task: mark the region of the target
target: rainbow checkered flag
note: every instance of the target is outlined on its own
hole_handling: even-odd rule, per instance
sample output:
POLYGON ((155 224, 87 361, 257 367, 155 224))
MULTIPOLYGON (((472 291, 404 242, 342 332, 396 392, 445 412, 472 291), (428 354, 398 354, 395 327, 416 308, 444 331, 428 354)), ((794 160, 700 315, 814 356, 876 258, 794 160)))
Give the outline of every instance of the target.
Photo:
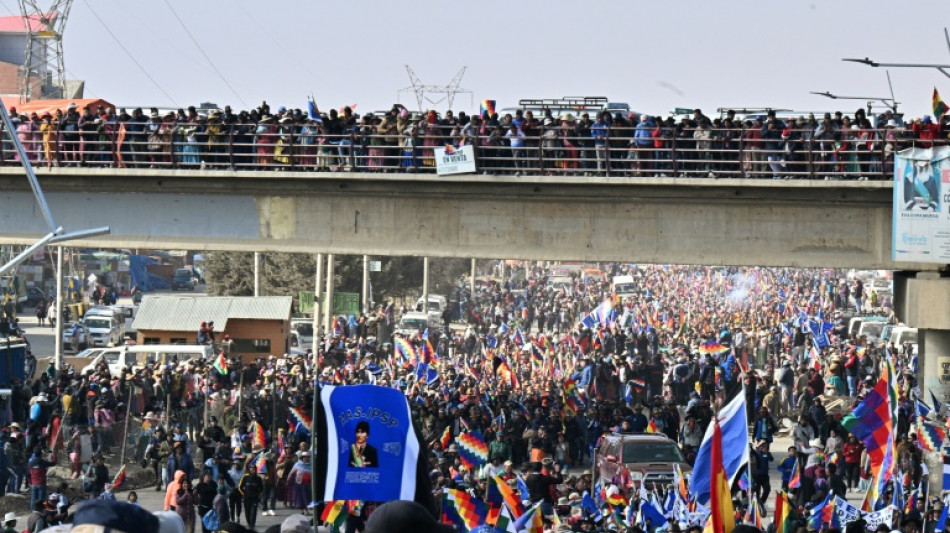
POLYGON ((472 469, 476 468, 488 462, 488 446, 484 439, 478 431, 470 431, 459 435, 455 438, 459 448, 459 457, 462 462, 467 468, 472 469))
POLYGON ((442 509, 442 522, 458 526, 464 531, 468 531, 486 523, 488 515, 488 507, 484 502, 462 490, 443 488, 442 509))

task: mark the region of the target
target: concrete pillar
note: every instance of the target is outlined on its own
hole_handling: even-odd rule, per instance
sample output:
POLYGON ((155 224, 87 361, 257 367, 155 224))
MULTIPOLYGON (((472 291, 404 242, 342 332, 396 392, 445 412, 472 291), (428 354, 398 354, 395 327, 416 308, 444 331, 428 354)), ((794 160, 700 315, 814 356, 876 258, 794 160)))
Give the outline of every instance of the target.
POLYGON ((318 253, 316 256, 316 267, 314 293, 313 328, 313 359, 312 363, 314 368, 317 368, 318 358, 317 360, 318 347, 322 345, 322 337, 321 333, 322 319, 322 304, 323 300, 322 295, 324 254, 318 253))
POLYGON ((423 292, 422 296, 423 304, 422 312, 428 313, 428 309, 429 279, 429 258, 424 256, 423 273, 423 292))
POLYGON ((260 262, 261 261, 261 257, 259 252, 254 252, 253 263, 254 261, 254 296, 258 298, 261 294, 260 262))
POLYGON ((474 257, 471 260, 470 291, 470 295, 474 296, 476 288, 476 265, 477 261, 474 257))
POLYGON ((324 318, 324 325, 325 335, 332 336, 333 318, 333 311, 332 307, 333 303, 334 279, 334 254, 327 254, 327 274, 325 296, 324 302, 326 307, 324 318))
MULTIPOLYGON (((55 367, 58 371, 63 369, 63 325, 62 321, 63 298, 63 250, 62 246, 56 246, 56 303, 54 311, 55 321, 55 367)), ((77 321, 81 318, 77 316, 77 321)))
POLYGON ((362 304, 361 308, 364 314, 369 312, 369 256, 364 254, 363 259, 362 291, 362 304))
MULTIPOLYGON (((950 278, 941 277, 939 272, 894 272, 894 311, 898 318, 909 326, 918 328, 918 385, 925 399, 929 399, 929 394, 932 390, 939 400, 946 401, 950 395, 950 278)), ((939 453, 926 453, 922 454, 931 474, 929 478, 931 491, 934 495, 942 490, 942 479, 943 463, 939 453)))

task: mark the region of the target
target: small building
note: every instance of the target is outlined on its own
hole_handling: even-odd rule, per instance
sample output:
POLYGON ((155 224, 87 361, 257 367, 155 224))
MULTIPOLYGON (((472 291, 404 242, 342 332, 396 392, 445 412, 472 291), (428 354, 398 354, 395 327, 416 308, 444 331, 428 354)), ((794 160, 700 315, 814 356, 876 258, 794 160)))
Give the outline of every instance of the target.
POLYGON ((244 297, 217 297, 162 295, 148 295, 143 298, 134 322, 138 344, 195 344, 202 322, 214 322, 215 339, 219 343, 227 333, 233 342, 232 355, 239 355, 244 363, 253 362, 255 358, 288 353, 290 343, 290 322, 292 306, 292 296, 244 297))

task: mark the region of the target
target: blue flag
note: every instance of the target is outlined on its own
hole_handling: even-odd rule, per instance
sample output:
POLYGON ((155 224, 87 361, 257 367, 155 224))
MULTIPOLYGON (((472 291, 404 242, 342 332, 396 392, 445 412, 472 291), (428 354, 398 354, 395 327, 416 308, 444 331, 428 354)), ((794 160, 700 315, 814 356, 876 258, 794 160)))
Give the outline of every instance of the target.
POLYGON ((585 491, 582 497, 581 502, 582 510, 592 518, 595 522, 601 520, 602 516, 601 512, 591 496, 589 492, 585 491))
POLYGON ((320 115, 316 105, 312 98, 308 100, 308 112, 309 118, 322 123, 322 119, 320 115))
POLYGON ((924 417, 928 417, 932 409, 926 404, 920 400, 917 400, 917 415, 924 417))
MULTIPOLYGON (((718 416, 722 435, 723 463, 724 471, 730 484, 734 481, 742 466, 749 463, 749 441, 746 411, 745 394, 743 388, 724 408, 720 410, 718 416)), ((696 458, 690 483, 690 492, 699 503, 707 505, 710 497, 711 451, 714 424, 710 424, 698 451, 696 458)))
POLYGON ((626 385, 625 392, 625 396, 624 396, 626 404, 632 404, 633 400, 632 389, 632 385, 628 382, 626 385))
POLYGON ((932 389, 929 389, 930 394, 932 399, 932 403, 936 413, 940 414, 942 410, 942 406, 941 402, 939 402, 936 396, 933 392, 932 389))
POLYGON ((661 512, 650 503, 641 499, 640 510, 641 527, 642 525, 645 529, 649 527, 648 531, 667 523, 666 519, 661 512))
POLYGON ((370 385, 353 385, 349 386, 329 386, 319 389, 318 408, 313 421, 318 437, 314 458, 313 475, 319 481, 313 501, 352 500, 386 501, 398 499, 411 500, 415 497, 417 462, 421 447, 413 429, 409 404, 404 394, 397 389, 370 385))
POLYGON ((582 319, 582 323, 586 328, 591 329, 595 326, 598 322, 597 318, 589 314, 582 319))

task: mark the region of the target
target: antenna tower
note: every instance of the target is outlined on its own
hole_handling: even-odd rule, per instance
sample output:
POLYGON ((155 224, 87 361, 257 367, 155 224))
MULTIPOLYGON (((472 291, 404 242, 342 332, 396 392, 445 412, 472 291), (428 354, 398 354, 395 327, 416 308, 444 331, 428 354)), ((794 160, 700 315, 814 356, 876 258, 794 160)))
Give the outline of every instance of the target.
POLYGON ((436 105, 446 101, 447 109, 452 109, 456 95, 461 94, 468 94, 470 97, 470 106, 473 105, 473 93, 471 90, 460 88, 461 81, 468 67, 463 66, 459 72, 452 78, 448 84, 444 86, 423 84, 418 76, 409 65, 405 65, 406 70, 410 80, 411 86, 401 89, 397 93, 397 102, 400 95, 405 92, 413 92, 417 101, 418 111, 424 112, 428 106, 426 103, 436 105), (436 95, 439 94, 444 95, 437 99, 429 98, 428 94, 436 95))
POLYGON ((73 0, 54 0, 44 2, 45 7, 41 7, 37 0, 18 0, 24 23, 27 39, 24 64, 20 68, 19 84, 21 98, 25 101, 35 99, 66 98, 66 78, 62 38, 68 19, 73 0))

